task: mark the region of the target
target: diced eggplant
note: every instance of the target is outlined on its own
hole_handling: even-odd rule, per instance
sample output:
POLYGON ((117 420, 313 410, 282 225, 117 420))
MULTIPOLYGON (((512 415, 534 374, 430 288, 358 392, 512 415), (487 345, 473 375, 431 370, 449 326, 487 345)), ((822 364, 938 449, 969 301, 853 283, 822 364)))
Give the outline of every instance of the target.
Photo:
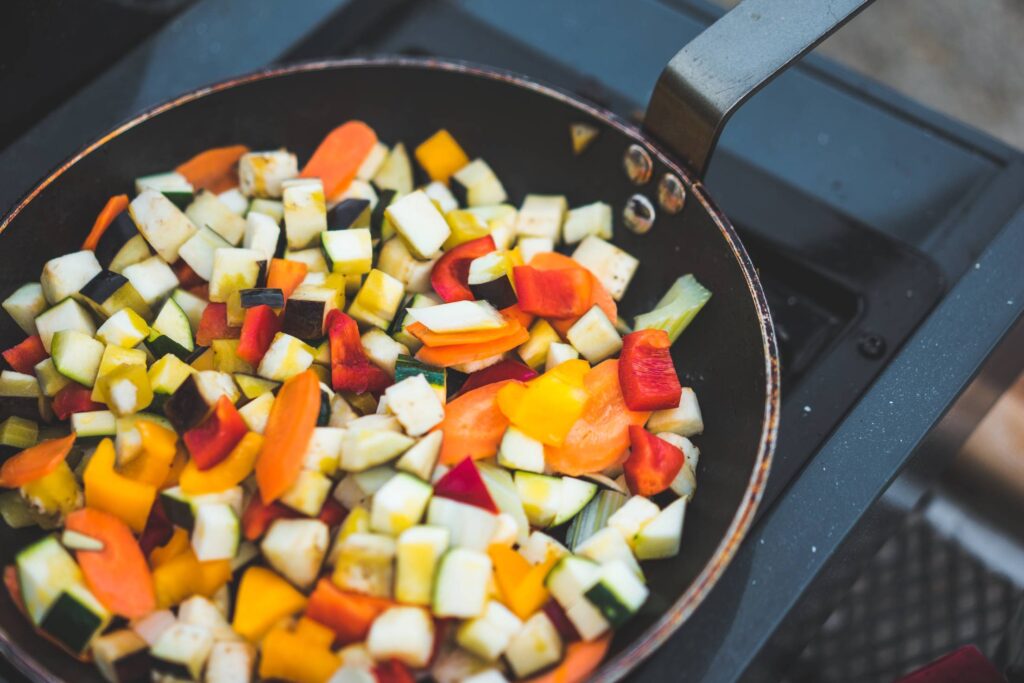
POLYGON ((92 654, 98 668, 105 679, 110 683, 149 683, 152 663, 146 641, 131 629, 123 629, 99 636, 92 642, 92 654))
POLYGON ((321 233, 322 250, 329 269, 334 273, 349 275, 358 275, 367 273, 371 270, 373 258, 373 250, 371 234, 369 228, 353 228, 341 230, 332 230, 321 233))
POLYGON ((301 182, 295 181, 286 182, 283 193, 285 233, 288 248, 293 250, 307 248, 317 240, 320 233, 327 229, 326 202, 322 183, 317 179, 314 183, 304 178, 301 182))
POLYGON ((26 335, 32 335, 37 333, 35 319, 47 309, 48 305, 40 284, 33 282, 23 285, 17 289, 0 304, 5 311, 10 315, 26 335))
POLYGON ((321 274, 330 272, 322 251, 319 247, 306 249, 285 251, 284 256, 286 260, 302 262, 306 264, 310 274, 321 274))
POLYGON ((517 241, 517 247, 524 263, 528 264, 536 254, 554 251, 554 240, 549 237, 520 237, 517 241))
POLYGON ((180 248, 197 230, 187 216, 162 193, 152 189, 145 189, 129 205, 129 213, 142 234, 160 257, 166 262, 171 263, 177 260, 180 248))
POLYGON ((133 311, 145 320, 151 319, 152 315, 151 309, 128 279, 123 275, 106 270, 98 273, 87 283, 81 289, 75 297, 86 303, 102 319, 106 319, 124 309, 133 311))
POLYGON ((91 316, 84 307, 72 299, 68 298, 42 313, 35 320, 36 328, 45 350, 50 351, 52 339, 57 332, 68 330, 75 330, 92 337, 96 331, 96 327, 91 316))
POLYGON ((277 200, 262 198, 255 198, 251 200, 246 216, 247 218, 254 213, 261 213, 272 219, 275 223, 279 225, 283 219, 283 203, 277 200))
POLYGON ((373 269, 367 276, 361 288, 349 307, 348 314, 359 322, 377 327, 386 330, 394 317, 404 294, 404 287, 402 282, 378 269, 373 269))
POLYGON ((173 292, 178 287, 179 282, 174 272, 160 256, 153 256, 143 261, 126 267, 121 272, 130 282, 143 299, 150 307, 154 307, 173 292))
POLYGON ((235 187, 220 193, 217 196, 232 212, 240 216, 245 216, 250 204, 249 199, 241 192, 239 188, 235 187))
POLYGON ((166 630, 152 647, 151 654, 155 658, 154 670, 175 677, 184 675, 187 680, 199 680, 204 666, 215 642, 212 631, 204 626, 193 624, 186 624, 179 621, 166 630))
POLYGON ((215 253, 218 249, 231 248, 231 244, 220 235, 208 227, 203 226, 182 245, 179 251, 179 256, 201 279, 209 281, 212 277, 215 253))
POLYGON ((434 647, 434 622, 429 612, 423 608, 407 606, 397 606, 388 609, 378 616, 371 626, 367 639, 368 652, 376 659, 381 660, 394 659, 416 669, 424 667, 429 663, 434 647))
POLYGON ((293 336, 283 332, 278 332, 275 336, 271 344, 258 366, 257 374, 266 379, 277 381, 284 381, 308 369, 313 363, 314 349, 304 342, 293 336))
POLYGON ((572 254, 572 258, 593 273, 612 297, 617 300, 621 300, 639 264, 638 259, 616 246, 597 236, 590 235, 583 239, 572 254))
POLYGON ((612 213, 611 208, 606 202, 594 202, 594 203, 568 210, 563 227, 563 239, 568 244, 574 244, 591 235, 607 240, 612 239, 612 213))
POLYGON ((313 341, 322 338, 324 334, 324 324, 329 313, 338 307, 338 291, 330 288, 302 285, 296 289, 288 299, 282 318, 282 332, 306 341, 313 341))
POLYGON ((231 377, 215 371, 205 371, 187 375, 164 405, 164 413, 177 431, 183 433, 198 424, 207 416, 221 396, 228 396, 233 401, 237 400, 239 393, 231 377))
POLYGON ((428 184, 423 189, 424 193, 437 205, 442 214, 446 214, 459 208, 459 202, 444 183, 435 180, 428 184))
POLYGON ((590 364, 595 364, 617 353, 622 347, 623 342, 613 323, 609 320, 599 306, 594 306, 571 326, 566 334, 567 339, 590 364))
POLYGON ((521 236, 550 238, 555 244, 560 241, 562 224, 568 209, 567 198, 561 195, 537 195, 531 194, 526 196, 517 216, 516 225, 516 234, 521 236))
POLYGON ((206 227, 234 246, 241 243, 245 229, 245 220, 211 192, 204 190, 196 195, 192 203, 186 208, 185 213, 193 225, 206 227))
POLYGON ((451 179, 452 194, 464 205, 471 207, 500 204, 506 201, 507 194, 502 184, 488 164, 482 159, 478 158, 465 166, 454 174, 451 179))
POLYGON ((140 240, 144 248, 139 250, 142 259, 150 255, 149 249, 131 217, 127 211, 123 211, 114 218, 104 232, 94 250, 97 258, 102 263, 111 263, 126 245, 137 237, 136 245, 140 240))
POLYGON ((371 211, 369 227, 374 238, 379 239, 389 239, 394 233, 394 227, 386 217, 385 212, 390 205, 397 197, 397 192, 392 189, 380 189, 378 201, 371 211))
POLYGON ((239 413, 245 422, 250 431, 253 431, 262 435, 265 431, 266 426, 272 408, 274 403, 274 395, 271 393, 265 393, 249 401, 246 405, 239 409, 239 413))
POLYGON ((516 304, 518 300, 511 276, 512 264, 506 252, 495 251, 473 260, 470 264, 468 283, 470 289, 476 299, 486 301, 500 310, 516 304))
POLYGON ((166 300, 157 317, 153 322, 146 343, 154 357, 160 358, 169 353, 183 359, 187 358, 195 349, 194 340, 188 317, 174 299, 170 298, 166 300))
POLYGON ((266 305, 276 309, 282 308, 285 304, 282 290, 278 288, 255 288, 249 289, 239 290, 241 308, 246 309, 262 305, 266 305))
POLYGON ((384 143, 377 141, 362 162, 356 172, 356 178, 362 180, 367 181, 371 180, 383 164, 389 153, 389 148, 384 143))
POLYGON ((0 416, 16 416, 34 420, 39 419, 41 415, 40 407, 42 399, 38 382, 34 376, 6 370, 0 372, 0 416))
POLYGON ((176 207, 183 209, 192 201, 194 190, 193 186, 184 175, 175 171, 171 171, 135 178, 135 190, 137 194, 150 190, 160 192, 170 200, 176 207))
POLYGON ((419 258, 428 259, 438 254, 442 245, 450 237, 451 231, 444 217, 423 191, 415 191, 392 203, 386 210, 385 215, 394 225, 398 233, 403 237, 414 254, 419 258))
POLYGON ((280 198, 282 194, 282 184, 285 180, 296 178, 299 174, 297 156, 283 149, 274 151, 262 151, 246 153, 239 160, 239 175, 240 189, 245 196, 261 198, 280 198))
POLYGON ((339 546, 335 567, 332 577, 333 582, 344 589, 377 597, 387 598, 391 597, 396 549, 395 539, 386 535, 357 532, 346 537, 339 546))
POLYGON ((422 480, 403 471, 391 477, 373 496, 370 524, 373 531, 397 536, 407 529, 417 524, 423 517, 432 493, 432 487, 422 480))
POLYGON ((373 185, 383 190, 394 190, 400 195, 409 194, 413 189, 413 177, 412 166, 405 147, 403 143, 399 142, 394 146, 373 178, 373 185))
POLYGON ((143 234, 139 234, 134 222, 128 216, 128 220, 136 234, 125 242, 109 261, 108 270, 122 273, 126 267, 143 261, 151 257, 153 253, 143 234))
POLYGON ((355 222, 370 206, 370 200, 362 198, 346 198, 329 210, 327 214, 327 222, 328 230, 334 231, 347 229, 353 226, 355 222))
POLYGON ((45 264, 40 280, 45 297, 51 305, 77 293, 99 273, 102 269, 93 251, 89 250, 83 250, 58 257, 50 260, 45 264))
POLYGON ((274 257, 280 240, 281 230, 275 218, 259 211, 252 210, 247 215, 242 247, 254 250, 262 254, 268 262, 274 257))

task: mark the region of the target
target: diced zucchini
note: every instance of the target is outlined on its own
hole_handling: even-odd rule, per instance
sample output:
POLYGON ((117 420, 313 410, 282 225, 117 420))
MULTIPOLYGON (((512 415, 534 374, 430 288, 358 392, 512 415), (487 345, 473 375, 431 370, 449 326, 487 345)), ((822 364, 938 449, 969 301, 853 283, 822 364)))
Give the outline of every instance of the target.
POLYGON ((36 444, 39 436, 39 429, 37 423, 31 420, 16 416, 11 416, 0 422, 0 446, 6 446, 21 449, 27 448, 36 444))
MULTIPOLYGON (((185 674, 187 679, 199 680, 206 661, 213 648, 215 640, 212 632, 208 627, 194 624, 186 624, 179 621, 166 629, 159 639, 152 647, 150 653, 152 657, 175 666, 165 670, 173 677, 185 674)), ((159 663, 154 666, 158 669, 163 668, 159 663)))
POLYGON ((335 584, 344 589, 377 597, 390 597, 392 592, 393 566, 396 550, 396 542, 390 536, 367 533, 352 533, 340 543, 332 579, 335 584))
POLYGON ((150 331, 150 327, 140 315, 128 307, 113 314, 100 326, 96 333, 96 339, 107 345, 113 345, 125 348, 132 348, 136 346, 147 337, 150 331))
POLYGON ((191 329, 196 330, 200 327, 202 315, 209 302, 207 300, 197 296, 183 289, 178 288, 173 290, 171 297, 185 313, 189 320, 191 329))
POLYGON ((341 469, 352 472, 360 472, 389 461, 410 448, 415 441, 404 434, 388 429, 365 427, 358 423, 366 418, 350 422, 343 441, 340 464, 341 469))
POLYGON ((447 372, 445 368, 439 368, 425 364, 408 355, 404 354, 397 356, 394 368, 394 377, 397 383, 407 378, 419 375, 424 377, 427 382, 435 392, 443 405, 446 401, 447 393, 447 372))
POLYGON ((396 364, 399 358, 408 358, 409 349, 404 345, 394 340, 381 330, 373 327, 361 336, 361 342, 364 350, 369 360, 386 371, 394 378, 396 373, 396 364))
POLYGON ((540 317, 531 325, 528 340, 518 347, 517 352, 526 364, 535 370, 539 368, 545 363, 550 346, 560 342, 561 338, 548 321, 540 317))
POLYGON ((679 404, 676 408, 665 409, 653 412, 646 425, 648 430, 655 432, 673 432, 684 437, 688 437, 703 433, 704 425, 696 394, 691 387, 683 387, 679 404))
POLYGON ((44 348, 52 354, 51 344, 55 334, 62 331, 77 331, 91 338, 96 331, 96 327, 90 314, 78 303, 69 297, 38 316, 35 320, 36 327, 44 348))
POLYGON ((422 519, 433 491, 430 485, 414 476, 401 472, 392 477, 374 494, 371 509, 371 530, 396 536, 416 524, 422 519))
POLYGON ((396 236, 385 241, 381 247, 377 265, 380 270, 407 285, 418 262, 417 258, 412 254, 403 238, 396 236))
POLYGON ((147 338, 147 346, 156 358, 160 358, 169 353, 183 359, 189 356, 195 348, 193 334, 188 317, 173 298, 168 298, 151 326, 150 334, 147 338))
POLYGON ((478 158, 467 164, 452 175, 452 188, 454 195, 460 199, 466 206, 473 207, 502 204, 508 197, 504 187, 489 165, 482 159, 478 158))
POLYGON ((678 554, 683 530, 687 502, 687 498, 679 498, 667 506, 641 528, 635 536, 634 545, 634 550, 638 559, 643 560, 660 559, 672 557, 678 554))
POLYGON ((395 597, 398 601, 411 604, 428 605, 431 601, 431 593, 439 560, 448 547, 450 540, 450 533, 446 528, 432 526, 418 525, 404 530, 398 538, 396 545, 396 570, 395 597))
POLYGON ((39 388, 43 395, 49 398, 53 397, 71 381, 57 370, 53 362, 53 358, 46 358, 34 366, 34 371, 39 384, 39 388))
POLYGON ((559 560, 551 570, 545 580, 545 584, 554 599, 565 609, 569 609, 584 596, 587 591, 600 580, 601 566, 592 560, 574 555, 566 555, 559 560))
POLYGON ((79 437, 100 437, 116 435, 116 417, 111 411, 102 410, 74 413, 71 417, 71 430, 79 437))
POLYGON ((497 515, 476 506, 441 497, 433 497, 428 507, 427 524, 434 526, 440 526, 450 530, 451 546, 473 550, 485 551, 494 535, 497 525, 497 515))
POLYGON ((404 143, 398 142, 391 150, 377 172, 373 177, 373 184, 380 189, 393 190, 401 196, 413 191, 413 182, 412 167, 404 143))
POLYGON ((431 475, 439 457, 443 436, 442 431, 436 431, 425 435, 406 451, 394 464, 397 469, 410 473, 426 481, 431 480, 431 475))
POLYGON ((359 322, 386 330, 400 305, 404 294, 404 287, 400 281, 378 269, 373 269, 367 276, 363 284, 348 310, 349 315, 359 322))
POLYGON ((143 349, 126 349, 119 346, 105 346, 100 360, 95 383, 91 396, 92 400, 98 402, 106 402, 108 398, 106 391, 107 387, 104 379, 120 366, 125 365, 138 366, 145 372, 147 356, 143 349))
POLYGON ((64 330, 54 334, 51 345, 51 351, 55 368, 64 376, 85 386, 90 387, 94 385, 100 366, 100 362, 104 352, 104 345, 87 334, 76 330, 64 330))
POLYGON ((561 506, 562 484, 561 478, 528 472, 520 471, 515 473, 515 483, 525 511, 531 525, 542 528, 551 525, 561 506))
POLYGON ((498 517, 506 516, 512 519, 516 526, 516 542, 522 545, 527 541, 529 531, 529 523, 512 476, 506 469, 484 461, 476 461, 477 468, 484 481, 489 494, 501 513, 498 517))
POLYGON ((23 285, 17 289, 0 304, 3 308, 26 334, 30 336, 37 333, 35 319, 47 309, 48 305, 40 283, 31 282, 23 285))
POLYGON ((545 370, 548 371, 566 361, 579 358, 579 352, 571 345, 558 342, 554 342, 549 345, 545 365, 545 370))
POLYGON ((524 263, 529 264, 533 257, 539 253, 545 253, 554 251, 555 243, 553 239, 549 237, 520 237, 517 241, 517 247, 524 263))
POLYGON ((344 429, 333 427, 315 427, 306 450, 304 461, 304 467, 309 470, 317 471, 330 476, 335 473, 338 467, 344 434, 344 429))
POLYGON ((578 516, 573 521, 568 530, 566 537, 566 543, 575 553, 582 543, 607 526, 611 517, 626 503, 627 497, 623 494, 608 489, 604 489, 597 493, 578 516))
POLYGON ((308 369, 313 361, 314 350, 306 343, 290 335, 278 332, 275 336, 270 346, 261 361, 257 371, 258 375, 264 378, 277 381, 284 381, 308 369))
POLYGON ((652 311, 636 316, 634 329, 664 329, 668 334, 673 343, 692 321, 711 297, 711 292, 702 286, 691 273, 676 280, 652 311))
POLYGON ((144 189, 129 205, 129 213, 139 230, 160 257, 166 262, 173 262, 177 260, 180 247, 195 233, 197 228, 179 208, 161 192, 153 189, 144 189))
POLYGON ((498 601, 489 600, 482 615, 462 623, 456 632, 456 641, 460 646, 487 661, 496 661, 506 649, 513 636, 522 628, 523 622, 510 610, 498 601))
POLYGON ((255 213, 261 213, 274 220, 275 223, 279 225, 283 219, 283 203, 277 200, 261 198, 253 198, 250 203, 246 216, 247 217, 255 213))
POLYGON ((458 209, 459 205, 458 201, 449 189, 444 183, 435 180, 423 187, 424 193, 437 205, 442 214, 446 214, 450 211, 458 209))
POLYGON ((372 657, 378 660, 394 659, 414 668, 422 668, 428 664, 434 648, 434 622, 429 612, 419 607, 397 606, 388 609, 378 616, 371 626, 367 639, 367 648, 372 657))
POLYGON ((568 207, 567 198, 561 195, 543 195, 527 194, 518 213, 516 223, 516 234, 520 236, 549 238, 556 244, 560 239, 561 229, 568 207))
POLYGON ((319 180, 304 180, 300 182, 294 181, 285 183, 283 194, 285 233, 288 249, 304 249, 311 246, 327 228, 326 202, 323 185, 319 180))
POLYGON ((176 622, 176 618, 173 612, 168 609, 158 609, 141 618, 131 621, 131 629, 137 634, 150 646, 154 645, 160 638, 166 630, 176 622))
POLYGON ((252 249, 236 248, 221 248, 214 251, 214 259, 209 291, 210 300, 214 302, 227 302, 233 292, 260 286, 261 277, 265 277, 267 264, 263 254, 252 249))
POLYGON ((201 595, 194 595, 184 600, 179 606, 178 618, 181 623, 205 626, 212 631, 216 640, 241 640, 241 636, 233 631, 224 614, 214 601, 201 595))
POLYGON ((148 243, 143 235, 137 233, 123 244, 114 256, 108 265, 108 269, 114 272, 123 273, 124 269, 129 266, 140 262, 150 258, 153 254, 148 243))
POLYGON ((240 216, 244 216, 249 208, 250 202, 248 198, 241 192, 239 188, 236 187, 219 193, 216 197, 223 203, 234 213, 240 216))
POLYGON ((505 653, 505 658, 517 678, 524 678, 562 660, 562 640, 550 619, 543 611, 539 611, 529 618, 518 632, 511 639, 505 653))
POLYGON ((566 334, 568 340, 577 351, 591 364, 595 364, 617 353, 622 347, 622 340, 614 325, 607 317, 601 308, 595 305, 569 328, 566 334))
POLYGON ((572 255, 572 258, 592 272, 614 299, 621 300, 639 264, 639 260, 616 246, 597 236, 591 235, 583 239, 572 255))
POLYGON ((30 419, 38 419, 42 417, 40 386, 34 376, 4 369, 0 374, 0 410, 3 414, 14 415, 30 419))
POLYGON ((636 575, 643 577, 642 571, 633 554, 632 550, 619 532, 615 529, 607 527, 593 534, 574 549, 577 554, 603 564, 615 561, 620 561, 627 565, 636 575))
POLYGON ((80 569, 72 557, 53 536, 46 536, 18 552, 15 557, 19 582, 25 609, 34 624, 39 625, 52 605, 67 587, 85 582, 80 569))
POLYGON ((612 561, 603 565, 597 582, 586 591, 585 598, 597 608, 613 627, 621 626, 644 604, 649 592, 643 582, 626 562, 612 561))
POLYGON ((102 270, 92 250, 84 250, 64 255, 50 260, 45 264, 40 280, 45 298, 51 304, 55 304, 72 295, 77 293, 102 270))
POLYGON ((125 364, 116 367, 108 373, 98 378, 96 388, 103 397, 109 408, 118 416, 130 415, 145 409, 152 403, 153 395, 144 365, 125 364))
POLYGON ((356 178, 366 181, 371 180, 383 164, 388 155, 389 149, 384 143, 377 141, 361 163, 356 173, 356 178))
POLYGON ((546 561, 551 555, 559 559, 570 554, 570 550, 550 536, 538 530, 534 530, 525 543, 520 543, 520 554, 532 564, 540 564, 546 561))
POLYGON ((153 307, 173 292, 178 286, 179 282, 173 271, 161 257, 157 256, 152 257, 126 267, 122 270, 122 274, 126 277, 147 304, 153 307))
POLYGON ((499 446, 498 457, 498 464, 510 469, 539 473, 543 473, 545 465, 543 444, 511 425, 506 431, 499 446))
POLYGON ((178 206, 184 207, 191 200, 194 190, 193 186, 184 175, 175 171, 171 171, 139 177, 135 179, 135 193, 141 193, 147 190, 153 190, 163 193, 178 206))
POLYGON ((236 515, 240 517, 243 500, 243 492, 241 487, 237 486, 215 493, 190 495, 183 492, 179 485, 161 490, 159 497, 169 519, 177 526, 191 532, 194 528, 200 508, 205 505, 226 504, 236 515))
POLYGON ((490 557, 484 552, 462 547, 453 547, 442 556, 438 568, 432 596, 432 610, 435 615, 441 617, 473 618, 483 614, 487 599, 488 589, 492 568, 490 557))
POLYGON ((280 236, 280 228, 275 217, 259 211, 251 210, 246 219, 242 244, 244 248, 260 252, 268 263, 275 253, 280 236))
POLYGON ((295 585, 302 589, 309 588, 315 582, 329 545, 329 530, 325 523, 316 519, 279 519, 274 521, 260 545, 263 554, 270 566, 295 585))
POLYGON ((635 548, 635 538, 642 528, 658 515, 660 511, 657 505, 647 498, 640 496, 632 496, 617 510, 607 519, 607 526, 616 529, 620 533, 630 546, 635 548))
POLYGON ((329 230, 321 233, 321 239, 322 249, 329 268, 331 272, 345 274, 362 274, 367 273, 372 269, 373 251, 371 236, 369 228, 352 228, 343 230, 329 230))
POLYGON ((111 614, 96 598, 83 583, 74 583, 65 587, 49 608, 39 624, 39 629, 74 652, 82 652, 86 650, 93 638, 105 629, 111 618, 111 614))
POLYGON ((238 411, 245 422, 248 429, 260 434, 264 433, 275 398, 273 394, 268 392, 257 397, 249 402, 238 411))
POLYGON ((444 419, 444 408, 434 390, 423 375, 412 375, 388 387, 385 392, 389 407, 410 436, 419 436, 426 433, 444 419))
POLYGON ((213 272, 214 256, 216 250, 224 248, 231 248, 232 244, 215 231, 201 224, 199 230, 193 235, 180 247, 179 256, 199 277, 207 281, 211 280, 213 272))
POLYGON ((608 631, 611 626, 600 610, 587 599, 580 599, 565 610, 566 616, 584 641, 588 641, 596 639, 608 631))
POLYGON ((148 375, 151 388, 155 394, 160 394, 164 396, 171 396, 185 381, 188 377, 196 373, 194 369, 179 358, 172 354, 166 354, 158 360, 149 368, 148 375))
POLYGON ((444 217, 425 193, 420 190, 408 194, 390 204, 384 213, 418 258, 430 259, 440 251, 442 245, 448 238, 451 232, 444 217))
POLYGON ((332 484, 331 480, 321 472, 307 469, 303 469, 293 484, 279 499, 282 504, 306 515, 314 517, 319 513, 331 490, 332 484))
POLYGON ((249 197, 268 198, 280 198, 282 194, 282 183, 299 175, 297 159, 295 155, 285 150, 253 152, 245 154, 240 158, 238 167, 240 188, 241 192, 249 197))
POLYGON ((132 683, 136 681, 148 680, 150 673, 150 662, 147 642, 130 629, 122 629, 99 636, 93 640, 91 649, 94 660, 104 678, 110 683, 132 683))
POLYGON ((240 526, 239 519, 230 505, 223 503, 208 503, 199 505, 195 512, 194 521, 191 537, 191 545, 197 559, 202 562, 229 559, 235 555, 240 541, 240 526))
POLYGON ((210 191, 202 190, 185 210, 186 215, 195 227, 205 226, 233 246, 238 245, 242 240, 245 229, 245 221, 238 212, 234 211, 217 196, 210 191))
POLYGON ((233 377, 240 389, 243 396, 247 399, 254 399, 264 394, 275 392, 281 383, 262 378, 254 375, 242 373, 235 373, 233 377))

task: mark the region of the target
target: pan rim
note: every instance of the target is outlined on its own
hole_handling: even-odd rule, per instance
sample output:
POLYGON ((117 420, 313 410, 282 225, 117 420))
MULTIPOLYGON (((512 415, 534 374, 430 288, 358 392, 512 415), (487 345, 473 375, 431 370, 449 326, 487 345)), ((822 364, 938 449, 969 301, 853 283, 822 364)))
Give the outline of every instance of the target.
MULTIPOLYGON (((696 199, 718 228, 738 263, 758 315, 765 365, 765 405, 758 451, 745 493, 724 536, 708 562, 687 588, 656 621, 622 651, 602 664, 591 680, 605 682, 618 681, 661 646, 690 616, 721 577, 750 528, 764 492, 776 443, 780 412, 780 373, 777 344, 767 300, 751 259, 729 220, 717 206, 701 181, 640 129, 612 112, 563 89, 514 72, 459 60, 395 56, 362 58, 322 59, 265 68, 194 89, 148 108, 115 126, 60 163, 18 201, 0 222, 0 236, 31 201, 76 163, 121 134, 166 111, 221 91, 258 81, 301 73, 339 69, 395 67, 450 71, 498 81, 555 99, 604 122, 643 146, 684 182, 691 201, 696 199)), ((35 658, 28 656, 6 630, 0 629, 0 653, 28 677, 37 681, 55 680, 35 658)))

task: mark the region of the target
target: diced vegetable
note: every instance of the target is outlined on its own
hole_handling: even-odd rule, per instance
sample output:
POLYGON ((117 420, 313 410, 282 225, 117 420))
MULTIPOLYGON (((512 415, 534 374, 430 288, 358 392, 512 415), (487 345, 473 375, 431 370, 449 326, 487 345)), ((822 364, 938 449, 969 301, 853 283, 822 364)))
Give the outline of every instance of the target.
POLYGON ((482 614, 486 605, 487 585, 492 569, 491 559, 484 553, 466 548, 456 547, 449 551, 441 558, 433 591, 432 608, 434 614, 444 617, 473 618, 482 614))
POLYGON ((619 352, 623 344, 622 340, 614 325, 599 306, 594 306, 575 322, 566 334, 567 339, 580 354, 590 362, 596 364, 619 352))
POLYGON ((348 121, 330 132, 320 144, 302 171, 302 178, 320 178, 323 182, 325 196, 333 197, 344 191, 355 176, 364 160, 372 151, 377 143, 377 138, 374 130, 361 121, 348 121))
POLYGON ((386 217, 395 227, 397 231, 406 241, 413 253, 420 258, 429 259, 436 255, 451 232, 443 216, 426 194, 419 190, 407 194, 389 205, 385 212, 386 217))
POLYGON ((429 662, 434 646, 434 624, 428 611, 418 607, 396 607, 384 611, 374 622, 367 637, 367 646, 371 655, 377 660, 394 659, 413 667, 424 667, 429 662))
POLYGON ((562 656, 563 643, 556 629, 545 613, 539 611, 527 620, 520 631, 512 637, 506 649, 505 657, 516 677, 525 677, 558 662, 562 656))
POLYGON ((451 533, 451 547, 461 547, 481 551, 486 550, 492 539, 497 526, 497 515, 478 506, 468 504, 448 498, 436 496, 431 499, 427 513, 427 524, 446 528, 451 533))
POLYGON ((563 227, 564 242, 571 244, 576 243, 591 235, 607 240, 612 239, 612 215, 611 208, 606 202, 595 202, 568 211, 563 227))
POLYGON ((419 436, 424 434, 445 419, 445 411, 436 393, 423 375, 415 375, 406 378, 388 387, 385 393, 389 407, 410 436, 419 436))
POLYGON ((630 491, 638 495, 651 496, 667 489, 684 464, 685 459, 680 449, 648 432, 639 426, 634 425, 629 428, 631 451, 623 466, 630 491))
POLYGON ((452 175, 452 191, 466 206, 475 207, 501 204, 507 200, 507 194, 502 184, 488 164, 482 159, 478 158, 464 165, 452 175))
POLYGON ((514 270, 515 283, 521 309, 525 312, 544 317, 557 318, 570 318, 579 316, 584 314, 591 299, 591 280, 585 271, 569 269, 561 270, 539 270, 529 266, 516 266, 514 270))
POLYGON ((400 142, 394 145, 372 180, 377 187, 383 190, 394 190, 400 195, 411 193, 413 188, 412 167, 407 153, 403 143, 400 142))
POLYGON ((328 547, 329 535, 327 524, 315 519, 279 519, 272 524, 261 544, 261 550, 268 563, 283 576, 301 589, 305 589, 313 585, 328 547))
POLYGON ((551 239, 556 243, 560 240, 562 224, 568 209, 568 204, 565 196, 539 195, 530 194, 526 196, 519 210, 516 222, 516 233, 521 236, 544 237, 551 239))
POLYGON ((395 597, 398 601, 410 604, 429 605, 431 601, 431 592, 439 560, 448 547, 450 540, 450 532, 442 527, 420 525, 408 528, 399 535, 396 546, 396 566, 395 597))
POLYGON ((334 631, 336 640, 343 644, 360 642, 366 639, 373 622, 378 616, 394 604, 388 600, 341 590, 328 579, 320 579, 310 597, 305 613, 307 617, 325 625, 334 631))
POLYGON ((455 139, 447 130, 441 129, 415 148, 414 155, 416 159, 432 180, 447 182, 451 175, 469 163, 469 158, 455 139))
POLYGON ((391 276, 378 269, 371 269, 349 308, 348 313, 351 317, 365 324, 375 326, 381 329, 387 329, 398 308, 401 303, 404 292, 403 284, 391 276))
POLYGON ((181 247, 197 230, 188 217, 161 192, 153 189, 144 189, 129 205, 129 213, 139 230, 159 256, 167 263, 176 261, 181 247))
POLYGON ((23 285, 17 289, 0 304, 28 336, 37 334, 35 319, 46 310, 48 305, 40 284, 32 282, 23 285))
POLYGON ((306 448, 316 425, 321 400, 319 382, 315 374, 308 371, 297 375, 283 384, 270 414, 264 435, 265 439, 261 454, 256 466, 256 478, 263 501, 268 503, 280 497, 296 480, 302 467, 306 448))
POLYGON ((284 150, 256 152, 245 153, 240 159, 238 169, 240 188, 243 194, 251 197, 272 198, 281 198, 283 181, 297 177, 298 171, 296 156, 284 150))
POLYGON ((64 300, 38 316, 35 320, 35 324, 45 351, 53 353, 51 346, 53 338, 58 332, 75 331, 90 337, 95 333, 96 329, 91 316, 80 304, 69 298, 64 300))
POLYGON ((661 329, 667 332, 672 344, 692 321, 711 297, 711 292, 702 286, 693 275, 686 275, 676 280, 652 311, 636 316, 634 327, 638 330, 647 329, 661 329))
POLYGON ((45 264, 40 280, 45 298, 51 304, 55 304, 77 293, 99 273, 102 269, 93 252, 88 250, 84 250, 65 255, 52 259, 45 264))
POLYGON ((702 416, 694 389, 683 386, 678 404, 674 407, 655 411, 647 422, 647 428, 653 432, 672 432, 687 437, 702 433, 704 428, 702 416))

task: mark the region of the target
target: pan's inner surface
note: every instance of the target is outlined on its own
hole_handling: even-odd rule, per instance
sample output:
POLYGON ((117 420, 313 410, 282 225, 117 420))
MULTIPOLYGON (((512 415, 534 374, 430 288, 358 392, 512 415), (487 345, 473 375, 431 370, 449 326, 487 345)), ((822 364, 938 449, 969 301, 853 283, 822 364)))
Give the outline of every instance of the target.
MULTIPOLYGON (((77 248, 107 196, 129 191, 134 177, 170 169, 196 152, 212 146, 241 143, 255 149, 290 148, 304 161, 327 131, 352 117, 369 122, 384 141, 416 144, 441 127, 449 129, 471 155, 483 157, 495 169, 516 205, 527 192, 565 194, 573 206, 603 199, 616 211, 616 242, 642 261, 620 310, 627 319, 649 308, 677 276, 691 272, 714 293, 710 303, 674 346, 673 353, 684 384, 696 388, 707 425, 704 435, 694 439, 702 451, 696 496, 688 510, 681 554, 675 559, 647 564, 651 596, 644 610, 616 636, 611 657, 629 648, 674 604, 710 562, 743 502, 757 460, 765 415, 766 378, 765 347, 756 306, 737 256, 705 207, 691 199, 682 213, 673 217, 660 210, 651 232, 640 237, 622 228, 621 209, 629 196, 640 191, 656 202, 656 183, 665 167, 657 162, 652 180, 638 189, 627 179, 622 166, 623 154, 633 139, 615 127, 564 100, 533 89, 456 70, 379 64, 309 70, 250 81, 184 103, 120 133, 68 168, 23 208, 0 236, 0 298, 25 281, 38 279, 44 261, 77 248), (602 133, 582 156, 573 156, 569 140, 569 125, 580 120, 598 124, 602 133)), ((0 624, 7 637, 42 672, 70 681, 101 680, 93 668, 73 661, 36 636, 1 592, 0 624)), ((6 566, 28 537, 5 528, 0 533, 0 558, 6 566)), ((0 322, 0 343, 4 349, 20 339, 21 333, 6 315, 0 322)))

